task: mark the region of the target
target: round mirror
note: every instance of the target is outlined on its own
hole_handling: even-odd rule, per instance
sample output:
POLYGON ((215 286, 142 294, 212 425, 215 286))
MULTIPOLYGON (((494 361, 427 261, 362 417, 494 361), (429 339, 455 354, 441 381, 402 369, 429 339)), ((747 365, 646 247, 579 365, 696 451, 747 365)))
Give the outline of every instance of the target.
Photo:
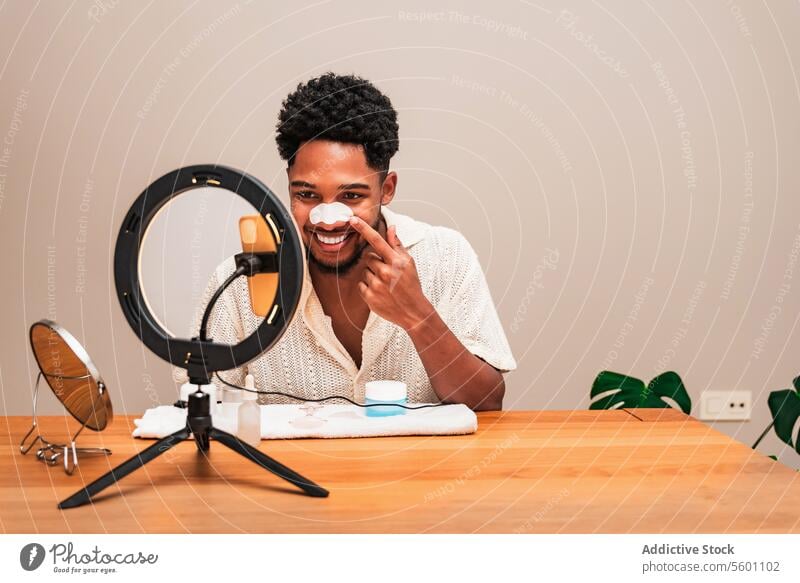
POLYGON ((33 353, 43 377, 56 396, 70 414, 80 423, 96 431, 102 431, 113 418, 112 406, 105 384, 84 348, 69 332, 50 320, 42 320, 33 324, 30 329, 30 340, 33 353))
POLYGON ((161 327, 171 336, 187 338, 197 336, 199 315, 208 283, 216 268, 225 260, 243 251, 239 228, 240 217, 258 215, 258 210, 234 192, 221 188, 206 186, 185 191, 172 198, 155 214, 142 238, 138 269, 143 298, 148 308, 161 327))

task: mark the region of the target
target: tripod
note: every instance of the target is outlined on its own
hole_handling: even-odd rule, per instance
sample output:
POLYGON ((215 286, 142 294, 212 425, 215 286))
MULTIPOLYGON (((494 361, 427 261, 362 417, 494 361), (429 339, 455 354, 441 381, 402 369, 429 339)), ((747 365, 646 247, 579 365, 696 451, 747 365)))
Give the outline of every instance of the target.
POLYGON ((59 503, 58 508, 63 509, 76 507, 89 503, 92 497, 150 461, 156 458, 190 436, 194 437, 198 450, 205 452, 210 449, 210 439, 214 439, 271 472, 298 487, 308 495, 315 497, 327 497, 330 492, 302 476, 246 443, 241 441, 235 436, 214 427, 210 411, 210 399, 208 394, 201 391, 198 386, 198 391, 189 395, 187 422, 185 427, 167 436, 121 464, 71 496, 59 503))

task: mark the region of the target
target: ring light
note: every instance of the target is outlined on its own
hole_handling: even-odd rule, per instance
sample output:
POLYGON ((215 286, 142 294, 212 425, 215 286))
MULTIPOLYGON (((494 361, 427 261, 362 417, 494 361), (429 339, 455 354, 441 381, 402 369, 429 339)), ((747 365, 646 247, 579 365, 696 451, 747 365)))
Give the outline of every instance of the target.
POLYGON ((189 395, 186 425, 121 464, 60 503, 59 509, 72 508, 89 503, 93 496, 191 436, 200 451, 208 452, 211 440, 215 440, 265 469, 298 487, 311 497, 328 497, 328 491, 231 434, 213 427, 209 395, 201 390, 201 385, 209 384, 212 373, 242 366, 269 349, 278 341, 293 318, 302 292, 304 259, 302 243, 291 216, 270 189, 253 177, 231 168, 215 165, 197 165, 182 168, 162 176, 141 193, 125 216, 117 241, 114 262, 114 273, 117 293, 124 314, 136 334, 149 349, 164 360, 187 370, 190 382, 198 386, 197 391, 189 395), (207 304, 198 336, 188 339, 172 337, 150 310, 140 282, 140 261, 141 247, 151 222, 171 199, 191 189, 211 186, 224 189, 243 197, 263 218, 272 238, 266 252, 246 251, 235 256, 236 269, 216 291, 207 304), (206 337, 206 325, 214 304, 229 284, 242 275, 252 277, 258 274, 275 274, 277 279, 271 308, 257 329, 236 345, 216 343, 206 337))
POLYGON ((117 240, 114 262, 114 272, 117 294, 127 321, 140 339, 155 354, 174 365, 186 369, 191 383, 208 384, 213 372, 227 370, 244 365, 272 347, 282 335, 294 315, 302 291, 304 254, 301 241, 288 212, 273 192, 259 180, 247 174, 228 167, 215 165, 196 165, 182 168, 162 176, 143 191, 133 204, 125 217, 117 240), (238 194, 253 206, 264 219, 275 242, 275 271, 279 273, 273 308, 261 324, 250 336, 233 346, 202 340, 198 337, 188 339, 172 337, 150 310, 140 280, 140 250, 148 227, 161 209, 173 198, 192 188, 217 187, 238 194))

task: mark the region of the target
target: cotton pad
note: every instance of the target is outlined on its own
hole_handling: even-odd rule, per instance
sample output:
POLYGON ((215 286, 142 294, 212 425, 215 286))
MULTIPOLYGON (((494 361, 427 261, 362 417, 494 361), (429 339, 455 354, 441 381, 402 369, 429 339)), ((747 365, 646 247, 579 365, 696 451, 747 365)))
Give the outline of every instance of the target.
POLYGON ((315 206, 310 213, 310 221, 314 224, 323 223, 332 225, 338 222, 346 222, 353 214, 351 208, 340 202, 326 203, 315 206))

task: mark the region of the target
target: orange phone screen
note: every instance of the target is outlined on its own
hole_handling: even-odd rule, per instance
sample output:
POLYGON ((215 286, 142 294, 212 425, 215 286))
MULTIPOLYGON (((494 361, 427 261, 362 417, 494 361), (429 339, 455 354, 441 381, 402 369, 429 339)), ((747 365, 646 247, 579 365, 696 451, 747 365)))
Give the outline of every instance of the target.
MULTIPOLYGON (((275 237, 262 216, 257 214, 242 216, 239 221, 239 229, 243 252, 259 253, 277 252, 277 244, 275 237)), ((275 273, 256 274, 248 280, 251 309, 255 315, 265 317, 270 313, 274 306, 278 287, 279 274, 275 273)))

